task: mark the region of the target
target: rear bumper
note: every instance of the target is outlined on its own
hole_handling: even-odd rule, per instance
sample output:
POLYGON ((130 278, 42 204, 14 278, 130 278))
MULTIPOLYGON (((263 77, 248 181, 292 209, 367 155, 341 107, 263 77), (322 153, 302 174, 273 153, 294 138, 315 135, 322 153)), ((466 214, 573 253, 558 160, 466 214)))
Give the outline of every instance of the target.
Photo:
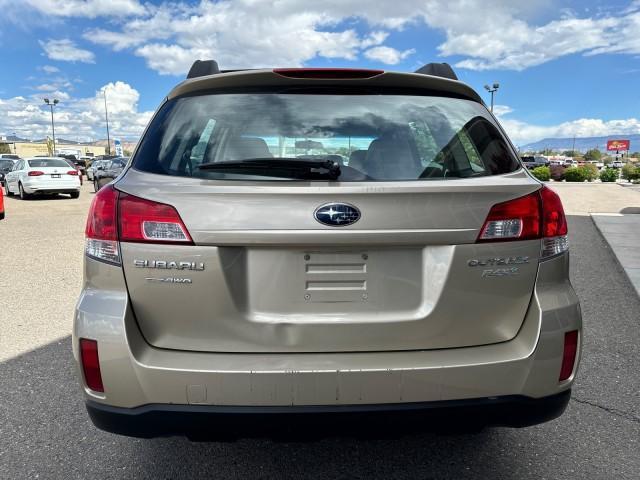
POLYGON ((448 429, 475 429, 487 426, 525 427, 545 422, 559 417, 567 407, 572 391, 568 389, 558 394, 537 399, 520 396, 510 396, 447 401, 388 404, 324 406, 265 406, 157 405, 152 404, 134 408, 122 408, 105 405, 89 400, 86 405, 91 420, 100 429, 117 434, 146 438, 162 436, 179 435, 202 439, 207 439, 262 436, 323 436, 351 434, 387 434, 448 429))
POLYGON ((451 349, 385 352, 301 353, 213 353, 159 349, 148 344, 137 326, 121 270, 90 259, 86 260, 86 269, 106 269, 103 275, 88 275, 99 281, 86 284, 77 306, 73 336, 74 357, 79 360, 78 338, 89 338, 98 340, 101 372, 105 388, 103 395, 83 387, 91 416, 99 428, 130 435, 150 436, 171 434, 185 422, 201 423, 211 416, 216 423, 220 416, 228 418, 227 414, 252 413, 239 418, 254 418, 256 413, 292 413, 350 413, 400 411, 441 412, 453 412, 453 418, 467 408, 491 425, 524 426, 553 418, 563 412, 579 361, 579 354, 570 379, 558 382, 563 355, 564 336, 567 331, 581 330, 581 319, 578 301, 567 279, 568 257, 562 255, 540 265, 536 289, 521 329, 513 340, 489 345, 451 349), (158 422, 159 433, 144 433, 144 424, 158 422), (564 394, 566 398, 563 405, 553 407, 559 400, 564 394), (540 414, 536 414, 537 405, 547 405, 540 414), (118 428, 118 418, 129 418, 118 428), (125 430, 130 420, 132 431, 125 430))
POLYGON ((44 193, 42 194, 55 193, 71 193, 80 191, 81 185, 79 178, 77 181, 53 182, 54 183, 46 182, 24 182, 23 187, 26 193, 31 194, 37 194, 44 193))

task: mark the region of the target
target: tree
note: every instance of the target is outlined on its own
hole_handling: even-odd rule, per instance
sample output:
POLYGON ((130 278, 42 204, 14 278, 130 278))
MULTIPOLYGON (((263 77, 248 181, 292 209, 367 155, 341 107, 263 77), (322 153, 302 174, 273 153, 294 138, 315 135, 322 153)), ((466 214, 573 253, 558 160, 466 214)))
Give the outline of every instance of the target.
POLYGON ((566 157, 578 157, 581 155, 580 152, 573 150, 566 150, 562 152, 562 155, 566 157))
POLYGON ((554 153, 555 152, 551 149, 547 148, 544 149, 539 151, 538 153, 542 155, 553 155, 554 153))
POLYGON ((584 157, 586 161, 600 161, 602 157, 602 153, 596 148, 588 150, 585 154, 584 157))
POLYGON ((9 144, 5 143, 0 143, 0 154, 8 154, 12 153, 10 148, 9 144))

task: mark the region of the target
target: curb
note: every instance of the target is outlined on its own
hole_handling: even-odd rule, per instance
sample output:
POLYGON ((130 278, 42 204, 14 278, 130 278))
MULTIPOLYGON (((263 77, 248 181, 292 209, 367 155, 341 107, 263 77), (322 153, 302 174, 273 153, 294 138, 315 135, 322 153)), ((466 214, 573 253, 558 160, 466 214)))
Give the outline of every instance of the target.
POLYGON ((615 258, 617 263, 624 272, 625 275, 631 285, 640 299, 640 275, 637 279, 632 276, 629 270, 640 270, 640 268, 625 267, 620 258, 614 246, 612 245, 607 236, 601 229, 598 223, 593 216, 625 217, 625 214, 613 213, 588 213, 596 229, 609 248, 615 258))

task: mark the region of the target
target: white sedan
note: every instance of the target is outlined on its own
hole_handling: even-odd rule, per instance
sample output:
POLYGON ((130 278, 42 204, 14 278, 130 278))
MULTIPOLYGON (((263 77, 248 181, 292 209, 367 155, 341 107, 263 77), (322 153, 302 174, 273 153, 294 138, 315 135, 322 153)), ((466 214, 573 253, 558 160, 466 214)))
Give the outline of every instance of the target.
POLYGON ((5 181, 5 189, 7 196, 19 194, 21 199, 25 199, 34 194, 52 194, 63 193, 68 194, 73 198, 79 198, 81 184, 77 170, 71 168, 64 159, 52 157, 37 157, 18 160, 11 171, 6 174, 5 181))

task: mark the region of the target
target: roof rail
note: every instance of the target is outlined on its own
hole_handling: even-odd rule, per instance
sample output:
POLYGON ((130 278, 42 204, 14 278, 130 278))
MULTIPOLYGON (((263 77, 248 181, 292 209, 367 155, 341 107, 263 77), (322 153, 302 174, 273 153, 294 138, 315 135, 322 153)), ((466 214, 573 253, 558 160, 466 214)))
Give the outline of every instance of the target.
POLYGON ((187 75, 187 79, 188 79, 221 73, 220 72, 217 62, 214 60, 196 60, 191 67, 187 75))
POLYGON ((451 66, 447 63, 428 63, 414 72, 415 73, 434 76, 441 77, 453 80, 458 80, 458 78, 451 66))

